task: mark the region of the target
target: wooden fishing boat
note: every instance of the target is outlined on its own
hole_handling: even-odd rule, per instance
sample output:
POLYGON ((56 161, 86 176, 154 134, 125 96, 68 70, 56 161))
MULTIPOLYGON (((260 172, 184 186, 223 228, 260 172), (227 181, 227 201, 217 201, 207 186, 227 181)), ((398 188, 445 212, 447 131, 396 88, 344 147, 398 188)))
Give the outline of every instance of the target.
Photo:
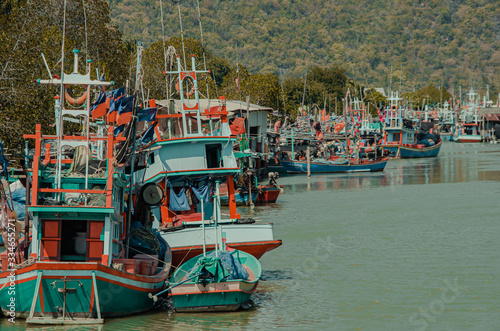
POLYGON ((226 182, 229 199, 228 215, 220 221, 228 242, 259 257, 268 251, 281 245, 281 240, 274 239, 273 224, 257 224, 252 220, 243 220, 237 211, 234 180, 241 172, 232 148, 237 136, 232 135, 229 125, 224 97, 214 100, 199 100, 198 77, 209 70, 197 70, 192 56, 191 69, 182 70, 180 58, 177 58, 177 68, 166 72, 170 79, 179 81, 179 91, 184 91, 187 85, 195 86, 193 95, 179 93, 181 108, 176 110, 174 100, 154 100, 155 107, 158 109, 156 117, 147 130, 151 131, 151 136, 145 144, 138 149, 138 160, 135 185, 137 190, 146 185, 155 185, 161 198, 158 205, 153 208, 147 206, 137 207, 139 213, 144 212, 147 219, 152 218, 152 225, 171 246, 174 258, 174 265, 184 261, 194 253, 200 254, 199 238, 201 237, 202 209, 205 213, 206 232, 210 232, 214 226, 211 213, 213 205, 213 190, 215 181, 226 182), (207 105, 205 109, 201 106, 202 102, 207 105))
POLYGON ((453 140, 456 142, 465 143, 478 143, 482 141, 482 137, 479 133, 479 124, 480 122, 478 113, 479 107, 478 93, 476 93, 472 87, 471 87, 468 93, 468 100, 467 104, 462 107, 462 111, 460 116, 458 126, 457 124, 455 135, 453 140))
MULTIPOLYGON (((310 173, 338 173, 361 172, 374 172, 383 171, 387 163, 387 159, 382 159, 370 161, 360 161, 357 163, 350 163, 349 159, 342 162, 336 161, 330 161, 323 159, 319 160, 314 160, 310 162, 310 173)), ((307 173, 307 160, 282 160, 281 163, 288 173, 294 174, 307 173)))
POLYGON ((259 261, 252 255, 241 251, 232 249, 228 250, 222 242, 222 234, 218 228, 218 222, 221 218, 219 182, 216 182, 216 191, 214 211, 216 241, 215 250, 207 253, 205 247, 202 255, 191 259, 177 268, 170 280, 170 292, 176 311, 180 312, 191 311, 203 312, 210 311, 233 311, 245 306, 250 298, 251 294, 256 290, 261 274, 261 267, 259 261))
POLYGON ((63 74, 60 79, 38 80, 38 83, 60 86, 62 91, 68 84, 86 87, 86 93, 75 102, 81 107, 66 107, 67 92, 55 97, 56 135, 46 135, 41 133, 41 125, 37 125, 35 134, 24 136, 35 141, 35 153, 29 170, 32 186, 27 192, 28 211, 32 214, 31 225, 23 243, 11 239, 17 237, 16 231, 9 227, 9 245, 2 257, 2 269, 0 273, 0 308, 7 318, 26 318, 27 323, 44 324, 80 324, 103 323, 104 318, 128 315, 149 310, 154 306, 147 294, 161 291, 169 274, 171 254, 167 245, 146 229, 141 232, 143 240, 149 234, 148 240, 159 246, 151 250, 158 256, 147 255, 137 256, 138 251, 130 243, 136 235, 134 231, 130 231, 130 215, 125 214, 125 208, 131 209, 131 203, 123 198, 130 187, 131 173, 123 163, 134 154, 126 147, 135 145, 133 141, 113 135, 113 126, 92 122, 90 97, 93 87, 101 89, 111 86, 111 82, 90 79, 90 63, 84 75, 78 74, 78 50, 74 50, 74 69, 72 74, 63 74), (83 135, 75 135, 64 125, 64 117, 69 115, 83 117, 83 135), (115 150, 127 151, 120 155, 115 150))
POLYGON ((399 98, 397 92, 392 92, 388 99, 391 103, 390 107, 386 110, 384 129, 384 137, 380 140, 380 145, 388 156, 392 158, 418 158, 437 157, 439 153, 442 141, 439 135, 435 135, 426 131, 421 131, 414 126, 411 120, 403 119, 402 114, 403 110, 398 105, 399 98))
MULTIPOLYGON (((269 172, 268 175, 269 183, 266 185, 257 184, 256 180, 254 179, 253 174, 249 175, 251 178, 244 177, 240 186, 236 182, 235 196, 234 194, 236 205, 265 204, 276 202, 279 196, 283 191, 283 185, 278 185, 276 181, 279 173, 269 172), (252 193, 251 200, 249 199, 248 186, 252 185, 251 189, 252 193)), ((220 186, 221 192, 221 201, 222 205, 229 205, 229 200, 227 186, 225 183, 220 186)))

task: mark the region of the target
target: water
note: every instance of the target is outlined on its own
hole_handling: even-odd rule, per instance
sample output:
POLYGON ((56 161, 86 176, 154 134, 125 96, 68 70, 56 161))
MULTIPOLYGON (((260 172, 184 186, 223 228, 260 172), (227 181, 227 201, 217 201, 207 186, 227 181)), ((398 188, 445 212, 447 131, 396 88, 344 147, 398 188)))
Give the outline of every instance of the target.
MULTIPOLYGON (((276 236, 283 240, 283 246, 261 258, 264 274, 254 298, 255 308, 244 312, 213 314, 182 314, 159 312, 119 319, 108 319, 103 326, 86 327, 90 330, 241 330, 265 329, 304 330, 497 330, 500 313, 500 242, 498 238, 500 227, 500 145, 449 144, 444 142, 439 158, 418 160, 391 160, 383 173, 363 174, 315 175, 310 178, 300 175, 280 178, 279 182, 285 186, 277 204, 241 210, 243 215, 274 223, 276 236)), ((43 327, 47 330, 82 330, 86 328, 80 327, 43 327)), ((4 320, 0 324, 2 330, 13 327, 4 320)), ((17 320, 16 328, 25 329, 25 324, 17 320)))

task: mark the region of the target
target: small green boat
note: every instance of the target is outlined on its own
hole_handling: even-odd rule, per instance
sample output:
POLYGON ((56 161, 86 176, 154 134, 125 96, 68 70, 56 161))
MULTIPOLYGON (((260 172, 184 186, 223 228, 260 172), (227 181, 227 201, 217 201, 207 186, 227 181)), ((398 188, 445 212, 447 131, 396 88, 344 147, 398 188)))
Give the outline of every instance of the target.
POLYGON ((172 276, 170 282, 172 299, 177 312, 183 312, 232 311, 246 307, 252 293, 256 290, 258 282, 261 276, 261 267, 259 261, 253 256, 240 250, 234 250, 230 252, 218 251, 215 257, 215 250, 205 256, 201 255, 191 259, 179 267, 172 276))
POLYGON ((239 250, 227 250, 222 239, 225 235, 216 227, 221 215, 219 182, 216 180, 216 188, 214 208, 215 231, 216 237, 216 249, 207 253, 204 245, 203 254, 189 260, 176 269, 171 278, 169 290, 177 312, 200 312, 223 311, 232 311, 242 308, 246 308, 251 295, 255 291, 262 272, 260 262, 252 255, 239 250))

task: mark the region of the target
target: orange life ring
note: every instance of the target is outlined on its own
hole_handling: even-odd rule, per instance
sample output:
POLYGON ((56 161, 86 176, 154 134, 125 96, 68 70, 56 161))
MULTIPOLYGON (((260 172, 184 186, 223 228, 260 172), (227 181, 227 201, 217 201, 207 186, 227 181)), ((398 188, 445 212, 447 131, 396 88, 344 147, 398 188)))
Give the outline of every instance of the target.
MULTIPOLYGON (((81 96, 77 98, 76 99, 71 96, 68 92, 65 84, 64 88, 65 100, 69 103, 75 106, 78 106, 83 104, 87 98, 87 91, 81 96)), ((87 86, 85 85, 82 86, 87 90, 87 86)))
MULTIPOLYGON (((195 88, 193 83, 193 86, 191 90, 187 93, 184 93, 184 97, 189 97, 193 95, 195 91, 195 88)), ((177 93, 179 93, 180 86, 179 84, 179 80, 177 80, 175 84, 175 88, 177 93)))
POLYGON ((397 110, 397 106, 396 105, 392 105, 390 109, 392 112, 396 112, 397 110))

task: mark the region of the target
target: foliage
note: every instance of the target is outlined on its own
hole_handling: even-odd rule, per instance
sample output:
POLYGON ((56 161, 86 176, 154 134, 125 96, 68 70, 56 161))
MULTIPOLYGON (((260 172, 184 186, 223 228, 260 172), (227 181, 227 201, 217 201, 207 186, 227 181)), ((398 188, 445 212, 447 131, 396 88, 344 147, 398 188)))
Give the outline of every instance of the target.
POLYGON ((377 109, 379 109, 381 105, 385 104, 386 100, 385 96, 379 92, 373 89, 366 89, 365 92, 365 96, 363 99, 364 102, 369 103, 370 111, 370 113, 374 116, 378 115, 377 114, 377 109))
POLYGON ((421 89, 414 92, 408 93, 402 95, 403 98, 408 100, 408 102, 412 107, 421 108, 424 106, 422 105, 436 106, 452 98, 452 95, 443 87, 440 89, 436 87, 432 84, 429 85, 421 89))
MULTIPOLYGON (((125 84, 129 70, 125 63, 129 63, 128 52, 125 44, 121 40, 121 34, 118 29, 109 24, 109 6, 104 0, 85 0, 85 12, 81 0, 68 0, 66 7, 66 22, 64 31, 64 0, 43 0, 7 0, 0 3, 0 82, 0 137, 9 148, 20 150, 24 148, 22 134, 34 133, 35 123, 41 123, 43 132, 50 132, 54 119, 53 110, 54 96, 59 93, 59 86, 37 86, 34 81, 39 78, 48 79, 48 73, 40 53, 44 54, 52 74, 61 75, 61 43, 64 32, 65 37, 65 72, 71 71, 73 60, 72 47, 81 49, 80 73, 84 70, 84 62, 86 58, 94 60, 93 67, 105 72, 108 79, 112 79, 119 84, 125 84), (87 29, 85 29, 85 16, 87 20, 87 29)), ((96 78, 96 73, 91 70, 91 77, 96 78)))
MULTIPOLYGON (((365 0, 354 2, 346 0, 331 1, 323 0, 284 1, 266 0, 249 1, 219 0, 200 1, 201 19, 205 46, 213 51, 215 55, 246 66, 251 74, 278 74, 281 69, 289 70, 293 77, 304 76, 307 69, 313 64, 325 67, 341 65, 346 67, 348 76, 366 86, 390 88, 391 83, 401 81, 402 91, 413 91, 432 83, 437 86, 442 83, 448 90, 471 86, 483 93, 488 83, 493 96, 500 91, 500 44, 500 7, 494 2, 484 0, 472 1, 440 1, 436 0, 420 1, 403 0, 396 2, 365 0)), ((180 36, 179 9, 181 13, 184 37, 199 38, 200 34, 197 5, 195 1, 152 1, 110 0, 112 9, 113 23, 118 25, 128 39, 139 39, 149 44, 161 39, 162 34, 159 4, 162 2, 166 37, 180 36)))

